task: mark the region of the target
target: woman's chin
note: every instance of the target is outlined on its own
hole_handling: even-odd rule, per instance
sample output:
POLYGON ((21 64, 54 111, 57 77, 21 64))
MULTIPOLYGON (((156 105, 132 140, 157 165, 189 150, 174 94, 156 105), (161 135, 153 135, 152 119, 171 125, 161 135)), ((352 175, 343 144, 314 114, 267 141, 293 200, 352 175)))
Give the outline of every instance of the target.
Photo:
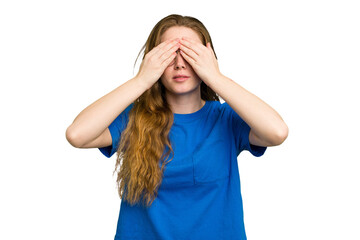
POLYGON ((173 95, 181 95, 192 94, 197 91, 200 86, 195 86, 197 87, 191 86, 193 87, 189 86, 185 86, 185 85, 183 86, 175 86, 168 90, 166 91, 168 91, 173 95))

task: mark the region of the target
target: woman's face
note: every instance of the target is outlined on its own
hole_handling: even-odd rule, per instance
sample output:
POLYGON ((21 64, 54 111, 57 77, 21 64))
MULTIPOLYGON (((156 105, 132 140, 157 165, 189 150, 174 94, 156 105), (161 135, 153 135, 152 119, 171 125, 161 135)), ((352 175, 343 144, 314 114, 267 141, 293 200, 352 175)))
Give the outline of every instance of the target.
MULTIPOLYGON (((192 94, 197 91, 201 92, 200 91, 200 87, 201 81, 188 62, 187 63, 180 53, 178 53, 174 60, 165 70, 161 78, 161 82, 165 87, 168 93, 176 95, 192 94)), ((185 27, 176 26, 168 29, 161 37, 161 43, 167 40, 185 37, 189 38, 202 44, 202 42, 198 34, 193 30, 189 28, 185 27)))

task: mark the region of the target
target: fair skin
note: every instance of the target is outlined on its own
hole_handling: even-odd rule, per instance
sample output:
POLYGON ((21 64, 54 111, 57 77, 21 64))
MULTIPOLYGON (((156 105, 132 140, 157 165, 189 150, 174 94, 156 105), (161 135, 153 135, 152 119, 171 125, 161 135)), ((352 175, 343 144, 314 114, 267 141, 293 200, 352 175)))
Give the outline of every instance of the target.
POLYGON ((205 46, 193 39, 186 37, 182 37, 180 41, 180 52, 182 56, 192 67, 200 79, 201 79, 234 109, 235 112, 250 126, 251 130, 249 136, 249 142, 254 145, 261 146, 274 146, 279 145, 288 137, 288 128, 287 126, 279 114, 272 108, 255 95, 251 93, 229 78, 225 76, 220 72, 217 60, 209 42, 205 46))
POLYGON ((165 32, 162 37, 162 41, 179 38, 181 43, 180 48, 180 55, 177 56, 174 64, 167 67, 161 79, 167 90, 166 97, 174 113, 190 113, 199 110, 204 104, 200 96, 200 83, 203 81, 231 106, 238 115, 250 126, 251 130, 249 136, 249 140, 251 144, 261 146, 273 146, 281 144, 286 138, 288 134, 288 128, 278 113, 263 101, 243 88, 232 80, 221 74, 215 55, 210 45, 204 46, 198 34, 190 28, 184 27, 172 27, 165 32), (173 77, 179 74, 189 76, 185 81, 180 82, 176 82, 173 77))
POLYGON ((146 54, 143 60, 138 73, 135 77, 129 80, 93 103, 80 112, 71 125, 66 129, 66 138, 72 146, 79 148, 96 148, 108 146, 112 145, 112 140, 110 132, 108 128, 112 121, 132 103, 154 84, 161 76, 168 65, 173 61, 176 56, 176 51, 180 48, 179 40, 172 40, 163 42, 146 54))
POLYGON ((233 81, 220 73, 215 56, 209 44, 205 46, 202 44, 198 34, 190 28, 182 27, 172 27, 162 35, 160 44, 149 52, 144 58, 137 75, 84 109, 75 119, 66 132, 67 139, 73 146, 81 148, 96 148, 112 145, 112 140, 108 127, 112 121, 144 92, 148 89, 160 78, 166 89, 166 97, 173 112, 183 114, 192 113, 202 108, 205 103, 200 96, 200 85, 202 80, 224 99, 251 128, 249 139, 251 144, 261 146, 273 146, 281 144, 286 138, 288 133, 288 128, 278 113, 257 97, 249 92, 233 81))
MULTIPOLYGON (((182 55, 178 53, 174 60, 165 70, 161 78, 161 81, 166 89, 166 99, 170 106, 171 110, 175 113, 183 114, 195 112, 204 106, 205 101, 201 99, 200 89, 200 85, 202 81, 197 75, 190 64, 186 61, 182 55), (177 76, 179 80, 176 80, 177 76)), ((191 29, 186 27, 171 27, 161 36, 161 42, 184 37, 191 39, 200 45, 202 42, 199 35, 191 29)))

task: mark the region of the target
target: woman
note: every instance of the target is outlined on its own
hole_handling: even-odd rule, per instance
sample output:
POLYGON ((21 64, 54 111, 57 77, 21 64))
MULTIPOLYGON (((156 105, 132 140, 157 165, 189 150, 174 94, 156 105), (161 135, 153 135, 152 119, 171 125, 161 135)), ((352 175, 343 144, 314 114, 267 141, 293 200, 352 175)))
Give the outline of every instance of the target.
POLYGON ((248 150, 255 156, 261 156, 267 147, 281 144, 287 138, 288 128, 278 113, 265 103, 220 72, 210 36, 204 25, 196 18, 170 15, 158 22, 150 34, 144 47, 144 57, 137 75, 84 109, 67 129, 66 137, 73 146, 80 148, 99 148, 104 155, 110 157, 117 151, 118 155, 115 168, 119 193, 122 200, 115 239, 246 239, 243 218, 242 202, 237 157, 242 150, 248 150), (226 101, 222 105, 219 101, 219 96, 226 101))

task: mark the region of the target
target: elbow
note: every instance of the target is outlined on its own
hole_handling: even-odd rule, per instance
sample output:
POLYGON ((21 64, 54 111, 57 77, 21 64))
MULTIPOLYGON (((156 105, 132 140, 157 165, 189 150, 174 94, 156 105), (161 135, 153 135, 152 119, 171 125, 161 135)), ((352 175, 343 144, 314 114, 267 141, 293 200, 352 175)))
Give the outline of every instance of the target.
POLYGON ((81 136, 76 129, 75 130, 71 124, 67 129, 66 132, 66 138, 67 140, 73 147, 80 148, 84 145, 81 139, 81 136))
POLYGON ((279 127, 275 132, 273 135, 272 144, 270 145, 275 146, 281 145, 286 139, 287 139, 289 131, 288 127, 284 122, 283 126, 279 127))

